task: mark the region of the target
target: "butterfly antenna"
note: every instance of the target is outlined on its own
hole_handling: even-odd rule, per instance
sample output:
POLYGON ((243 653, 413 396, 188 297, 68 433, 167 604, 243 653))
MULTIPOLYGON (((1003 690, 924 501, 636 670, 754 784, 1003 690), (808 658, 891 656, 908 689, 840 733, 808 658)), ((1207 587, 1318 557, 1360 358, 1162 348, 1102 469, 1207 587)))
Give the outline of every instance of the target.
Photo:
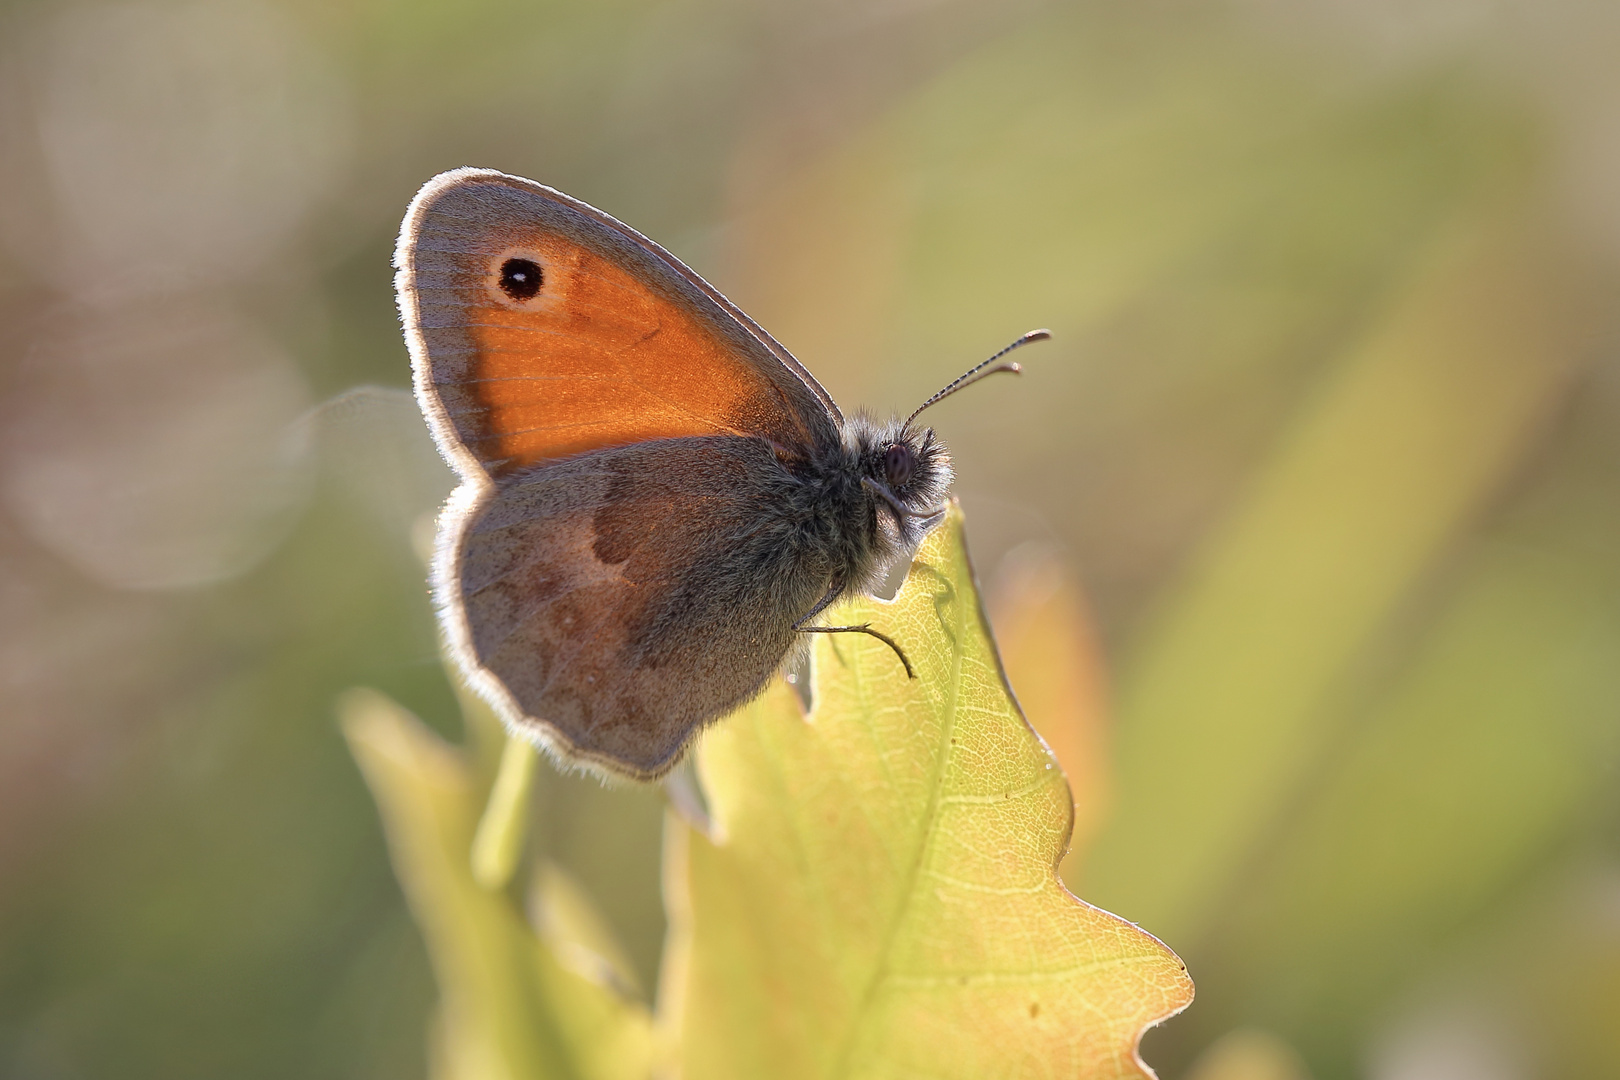
POLYGON ((1015 350, 1030 343, 1049 339, 1052 335, 1048 329, 1037 329, 1026 333, 981 363, 972 368, 930 397, 905 420, 902 430, 909 430, 912 421, 925 410, 942 400, 978 381, 1000 372, 1020 373, 1022 367, 1014 362, 1008 362, 992 367, 1005 356, 1015 350))

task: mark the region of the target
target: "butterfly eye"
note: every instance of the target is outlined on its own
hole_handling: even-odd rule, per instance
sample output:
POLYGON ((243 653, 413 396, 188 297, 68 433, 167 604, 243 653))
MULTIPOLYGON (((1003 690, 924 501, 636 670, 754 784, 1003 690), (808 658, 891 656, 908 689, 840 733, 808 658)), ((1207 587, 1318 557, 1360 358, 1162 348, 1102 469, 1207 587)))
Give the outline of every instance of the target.
POLYGON ((501 267, 500 286, 503 292, 514 301, 526 301, 536 296, 542 287, 543 279, 541 268, 537 263, 529 259, 514 257, 506 260, 501 267))
POLYGON ((914 457, 910 447, 904 443, 897 443, 889 446, 884 452, 883 463, 886 479, 891 487, 902 487, 912 476, 914 465, 914 457))

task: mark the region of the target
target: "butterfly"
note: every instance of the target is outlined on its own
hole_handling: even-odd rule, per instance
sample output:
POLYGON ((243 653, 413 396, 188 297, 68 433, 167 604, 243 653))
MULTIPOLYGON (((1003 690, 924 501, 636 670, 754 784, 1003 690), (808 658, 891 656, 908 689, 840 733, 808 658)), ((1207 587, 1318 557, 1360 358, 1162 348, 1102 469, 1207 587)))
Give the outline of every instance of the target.
POLYGON ((1018 365, 1000 362, 1006 351, 1049 335, 1034 330, 940 391, 904 421, 845 416, 813 376, 763 329, 669 252, 601 211, 531 180, 468 167, 436 176, 408 207, 395 255, 396 288, 417 398, 439 449, 462 479, 441 514, 431 580, 446 646, 472 688, 492 704, 509 728, 571 763, 638 779, 656 779, 675 765, 698 730, 759 694, 804 633, 863 633, 883 641, 912 675, 901 644, 869 625, 828 626, 813 621, 844 595, 868 591, 942 519, 952 472, 947 452, 932 430, 914 424, 923 409, 972 381, 1018 365))

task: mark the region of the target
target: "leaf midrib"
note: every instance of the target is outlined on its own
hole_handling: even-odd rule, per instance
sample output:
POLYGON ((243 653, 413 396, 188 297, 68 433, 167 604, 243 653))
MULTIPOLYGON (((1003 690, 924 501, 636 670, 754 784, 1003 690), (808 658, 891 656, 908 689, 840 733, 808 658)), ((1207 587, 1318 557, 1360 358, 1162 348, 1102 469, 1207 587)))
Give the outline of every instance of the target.
POLYGON ((930 785, 928 806, 914 857, 904 879, 902 898, 883 936, 881 949, 837 1056, 831 1076, 838 1077, 849 1075, 849 1063, 872 1012, 871 1005, 880 988, 888 980, 890 959, 899 928, 905 923, 917 886, 926 852, 930 849, 942 800, 943 774, 949 764, 951 740, 958 714, 963 658, 966 646, 961 615, 962 609, 960 584, 954 575, 947 581, 955 595, 953 605, 957 612, 950 678, 948 682, 947 706, 941 736, 942 744, 930 785))

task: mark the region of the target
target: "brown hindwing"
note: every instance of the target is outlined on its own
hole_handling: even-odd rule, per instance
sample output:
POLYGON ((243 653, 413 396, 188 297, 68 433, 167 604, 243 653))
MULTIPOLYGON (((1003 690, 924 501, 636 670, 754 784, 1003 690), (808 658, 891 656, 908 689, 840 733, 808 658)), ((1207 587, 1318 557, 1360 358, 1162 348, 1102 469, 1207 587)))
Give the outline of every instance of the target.
POLYGON ((772 490, 791 481, 767 442, 759 438, 713 437, 669 440, 600 451, 530 470, 499 484, 473 512, 458 548, 441 553, 449 562, 439 580, 446 611, 465 611, 465 623, 451 628, 473 664, 498 679, 506 712, 561 752, 643 778, 656 776, 672 765, 697 729, 754 696, 782 662, 794 639, 793 614, 808 610, 828 581, 822 568, 794 545, 794 522, 772 508, 785 504, 772 490))

